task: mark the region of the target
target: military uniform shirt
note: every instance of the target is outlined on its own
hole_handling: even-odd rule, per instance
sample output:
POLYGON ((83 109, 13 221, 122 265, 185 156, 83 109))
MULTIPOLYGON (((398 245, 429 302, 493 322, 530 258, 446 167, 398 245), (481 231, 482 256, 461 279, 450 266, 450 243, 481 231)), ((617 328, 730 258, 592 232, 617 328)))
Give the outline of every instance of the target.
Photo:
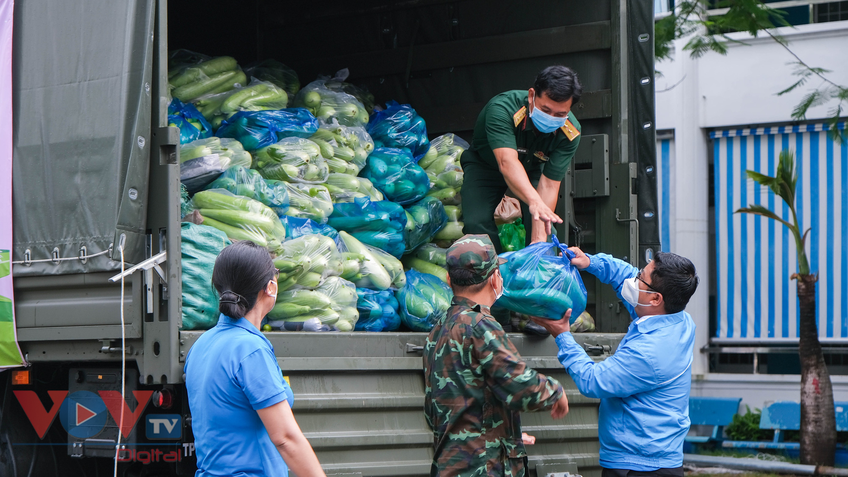
POLYGON ((565 175, 579 144, 581 126, 573 114, 569 112, 566 125, 552 133, 541 133, 535 127, 529 115, 528 91, 524 90, 514 90, 498 94, 488 102, 478 117, 474 130, 471 148, 463 154, 463 161, 479 161, 497 170, 498 166, 492 149, 509 148, 519 151, 519 159, 527 172, 541 168, 542 174, 554 181, 562 181, 565 175))
POLYGON ((427 339, 424 352, 425 390, 425 415, 434 435, 435 452, 431 476, 523 476, 526 453, 521 437, 520 412, 550 409, 562 395, 562 386, 555 380, 538 373, 526 365, 498 322, 489 314, 489 308, 462 297, 455 297, 446 317, 436 324, 427 339))

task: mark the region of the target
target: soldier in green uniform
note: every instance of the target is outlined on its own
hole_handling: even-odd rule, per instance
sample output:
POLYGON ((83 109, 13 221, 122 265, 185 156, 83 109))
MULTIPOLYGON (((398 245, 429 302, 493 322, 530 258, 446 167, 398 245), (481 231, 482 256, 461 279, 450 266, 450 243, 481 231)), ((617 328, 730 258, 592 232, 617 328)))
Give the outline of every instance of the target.
POLYGON ((555 213, 560 186, 578 146, 581 127, 571 111, 580 98, 582 89, 576 74, 566 66, 549 66, 539 73, 532 88, 504 92, 491 99, 478 116, 470 148, 462 154, 460 161, 464 172, 464 183, 462 187, 464 234, 488 234, 498 251, 502 251, 497 229, 493 216, 495 210, 508 188, 521 202, 527 240, 527 244, 546 241, 551 231, 551 224, 563 222, 555 213))
MULTIPOLYGON (((559 382, 536 372, 526 365, 498 322, 490 315, 489 308, 503 291, 503 282, 498 269, 499 260, 492 243, 486 235, 465 235, 447 250, 447 267, 454 298, 446 316, 435 325, 428 337, 424 351, 425 393, 425 416, 434 433, 434 457, 430 476, 526 476, 526 453, 520 425, 520 412, 551 410, 552 418, 561 419, 568 411, 568 401, 559 382)), ((534 438, 525 435, 528 445, 534 438)))

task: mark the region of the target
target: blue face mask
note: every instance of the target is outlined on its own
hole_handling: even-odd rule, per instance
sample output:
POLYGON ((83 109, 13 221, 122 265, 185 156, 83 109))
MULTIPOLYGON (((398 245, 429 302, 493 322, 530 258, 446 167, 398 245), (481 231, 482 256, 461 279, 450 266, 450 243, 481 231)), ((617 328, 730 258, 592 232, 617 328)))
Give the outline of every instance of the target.
POLYGON ((535 102, 535 96, 534 98, 533 110, 530 115, 530 116, 536 128, 543 133, 551 133, 564 126, 567 117, 560 118, 547 114, 536 107, 535 102))

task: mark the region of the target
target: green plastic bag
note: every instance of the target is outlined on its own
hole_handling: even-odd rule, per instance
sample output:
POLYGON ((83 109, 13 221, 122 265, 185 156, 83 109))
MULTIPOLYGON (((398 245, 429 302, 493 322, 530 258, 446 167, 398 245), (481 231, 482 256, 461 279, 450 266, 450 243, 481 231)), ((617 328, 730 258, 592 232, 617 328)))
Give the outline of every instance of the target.
POLYGON ((205 330, 213 327, 217 323, 219 315, 218 296, 211 281, 215 261, 218 255, 230 242, 225 233, 213 227, 183 222, 181 226, 182 243, 181 247, 182 267, 182 330, 205 330))
POLYGON ((522 249, 525 247, 526 239, 526 234, 524 226, 520 218, 513 223, 502 224, 498 226, 498 233, 501 244, 505 252, 517 251, 522 249))

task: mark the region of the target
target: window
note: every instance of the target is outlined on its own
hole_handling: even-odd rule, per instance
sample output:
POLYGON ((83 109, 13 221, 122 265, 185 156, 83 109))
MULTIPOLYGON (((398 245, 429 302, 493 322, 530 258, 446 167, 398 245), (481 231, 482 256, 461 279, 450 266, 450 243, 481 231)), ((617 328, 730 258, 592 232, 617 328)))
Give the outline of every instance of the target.
POLYGON ((670 12, 674 9, 674 0, 654 0, 654 15, 657 15, 670 12))
POLYGON ((842 2, 824 3, 826 4, 815 5, 814 14, 815 21, 818 23, 830 22, 848 20, 848 1, 840 1, 842 2))

